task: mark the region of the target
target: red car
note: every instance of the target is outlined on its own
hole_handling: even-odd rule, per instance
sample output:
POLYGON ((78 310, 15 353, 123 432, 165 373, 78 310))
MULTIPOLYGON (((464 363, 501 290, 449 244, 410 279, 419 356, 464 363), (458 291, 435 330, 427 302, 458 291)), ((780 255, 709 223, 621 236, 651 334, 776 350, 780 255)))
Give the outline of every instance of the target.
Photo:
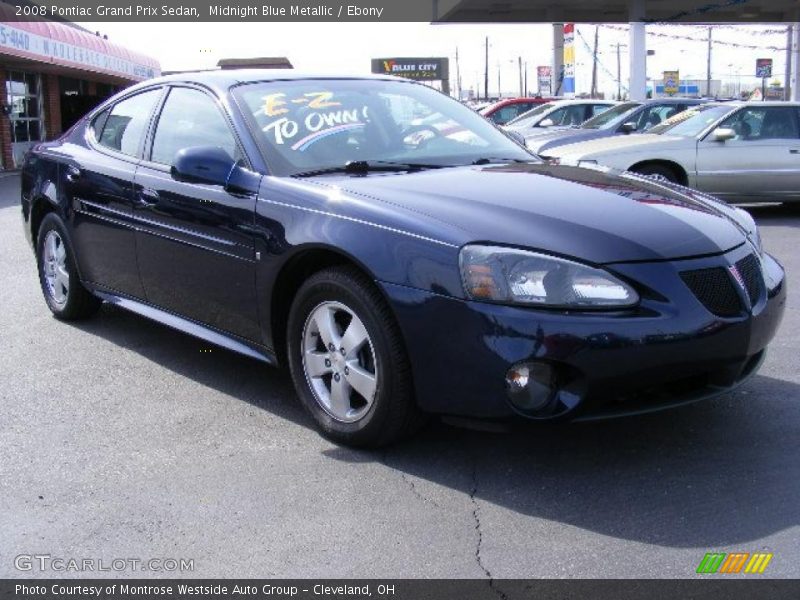
POLYGON ((496 124, 503 125, 507 123, 511 120, 533 108, 537 105, 559 99, 551 97, 525 97, 521 98, 512 98, 500 100, 489 105, 481 109, 479 113, 496 124))

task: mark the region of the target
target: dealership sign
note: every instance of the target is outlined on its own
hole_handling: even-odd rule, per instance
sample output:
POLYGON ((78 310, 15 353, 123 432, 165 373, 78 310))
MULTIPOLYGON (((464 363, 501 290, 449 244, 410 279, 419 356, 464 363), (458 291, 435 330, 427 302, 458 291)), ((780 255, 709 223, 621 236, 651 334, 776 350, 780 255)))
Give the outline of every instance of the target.
POLYGON ((447 80, 449 76, 449 63, 448 58, 386 58, 372 59, 372 72, 377 74, 392 75, 417 80, 447 80))
POLYGON ((756 60, 756 77, 764 79, 772 76, 773 60, 769 58, 761 58, 756 60))
POLYGON ((670 95, 674 95, 680 92, 680 80, 679 71, 663 71, 663 93, 670 95))
POLYGON ((563 59, 563 81, 561 90, 564 97, 574 97, 575 93, 575 49, 574 45, 575 31, 575 23, 566 23, 563 27, 564 36, 563 59))

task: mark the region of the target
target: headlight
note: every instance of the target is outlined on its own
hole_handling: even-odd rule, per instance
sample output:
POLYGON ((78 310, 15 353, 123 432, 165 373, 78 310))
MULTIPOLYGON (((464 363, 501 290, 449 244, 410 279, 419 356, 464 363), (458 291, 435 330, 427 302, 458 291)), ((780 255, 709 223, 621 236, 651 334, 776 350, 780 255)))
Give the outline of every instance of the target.
POLYGON ((756 225, 753 230, 747 235, 749 239, 759 255, 763 255, 763 245, 759 229, 756 225))
POLYGON ((747 237, 751 244, 759 255, 763 255, 763 244, 758 226, 750 213, 738 207, 734 207, 734 209, 739 216, 740 222, 747 231, 747 237))
POLYGON ((606 271, 571 261, 529 251, 494 246, 470 245, 463 248, 460 255, 460 265, 466 293, 471 299, 495 302, 567 308, 621 308, 633 306, 640 300, 635 290, 606 271))

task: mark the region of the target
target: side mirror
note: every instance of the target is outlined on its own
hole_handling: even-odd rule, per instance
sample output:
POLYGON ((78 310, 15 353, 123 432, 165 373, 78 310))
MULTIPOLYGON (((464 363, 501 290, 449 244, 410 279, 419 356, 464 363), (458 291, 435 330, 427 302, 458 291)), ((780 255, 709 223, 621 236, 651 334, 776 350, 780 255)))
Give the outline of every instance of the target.
POLYGON ((506 130, 506 134, 514 141, 522 146, 526 146, 526 141, 524 135, 519 132, 515 130, 506 130))
POLYGON ((176 153, 171 170, 171 175, 175 180, 191 183, 198 183, 222 186, 231 193, 257 193, 260 180, 260 176, 242 167, 222 148, 215 146, 197 146, 181 149, 176 153))
POLYGON ((627 134, 637 131, 638 127, 636 123, 632 121, 628 122, 622 124, 620 128, 621 131, 627 134))
POLYGON ((538 125, 540 127, 546 128, 553 127, 555 124, 553 120, 548 118, 541 121, 538 125))
POLYGON ((712 141, 723 142, 734 139, 737 135, 734 129, 727 128, 718 128, 712 131, 711 137, 712 141))

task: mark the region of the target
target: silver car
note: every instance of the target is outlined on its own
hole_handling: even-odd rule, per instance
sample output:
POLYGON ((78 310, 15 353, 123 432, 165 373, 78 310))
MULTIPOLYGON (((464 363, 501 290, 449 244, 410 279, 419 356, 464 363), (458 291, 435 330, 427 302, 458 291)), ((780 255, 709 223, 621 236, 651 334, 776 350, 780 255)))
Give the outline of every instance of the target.
POLYGON ((800 201, 800 104, 783 102, 734 102, 722 104, 708 104, 691 109, 642 135, 609 138, 551 148, 544 158, 567 164, 583 166, 596 164, 653 176, 692 187, 733 202, 755 202, 800 201))
POLYGON ((526 137, 533 134, 549 129, 576 127, 595 116, 613 107, 617 102, 602 100, 559 100, 542 104, 526 112, 510 121, 503 127, 511 131, 516 131, 526 137))

